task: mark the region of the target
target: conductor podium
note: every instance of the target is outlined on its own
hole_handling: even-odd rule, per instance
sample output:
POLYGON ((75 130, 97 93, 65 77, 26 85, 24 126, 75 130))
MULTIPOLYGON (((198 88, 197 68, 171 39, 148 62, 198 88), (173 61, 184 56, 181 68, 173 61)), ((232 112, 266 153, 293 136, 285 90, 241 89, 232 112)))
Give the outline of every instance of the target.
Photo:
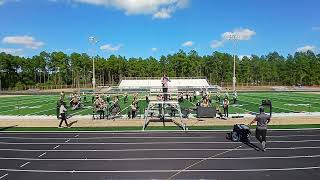
POLYGON ((149 123, 152 122, 162 122, 165 127, 165 122, 172 122, 184 130, 187 130, 186 124, 184 121, 179 102, 177 100, 177 93, 178 95, 177 89, 171 89, 170 93, 165 93, 159 92, 159 89, 150 89, 150 101, 145 111, 145 121, 142 130, 145 130, 149 123), (164 95, 170 96, 170 100, 167 101, 159 100, 154 96, 160 97, 158 96, 166 96, 164 95))
POLYGON ((186 124, 183 119, 179 103, 176 101, 150 101, 147 108, 145 112, 145 120, 142 131, 143 130, 145 130, 148 125, 151 121, 154 122, 163 122, 163 124, 166 122, 172 122, 183 129, 183 130, 187 130, 186 125, 186 124), (168 113, 172 111, 172 110, 177 111, 178 118, 174 117, 173 117, 168 113), (153 112, 157 111, 160 113, 156 116, 154 116, 155 113, 153 112), (176 120, 177 118, 178 120, 178 121, 176 120))

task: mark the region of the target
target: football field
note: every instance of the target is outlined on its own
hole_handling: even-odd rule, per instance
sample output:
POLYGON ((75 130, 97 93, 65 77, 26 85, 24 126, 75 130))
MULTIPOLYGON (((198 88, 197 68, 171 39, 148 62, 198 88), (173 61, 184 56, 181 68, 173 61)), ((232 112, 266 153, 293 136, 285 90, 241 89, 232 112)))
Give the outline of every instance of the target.
MULTIPOLYGON (((266 98, 271 99, 273 108, 273 113, 291 113, 314 112, 320 112, 320 95, 318 94, 291 92, 251 92, 249 93, 238 93, 238 102, 234 105, 231 99, 230 101, 229 114, 244 114, 257 112, 262 100, 266 98)), ((41 115, 56 116, 56 106, 59 95, 26 95, 24 96, 0 96, 0 115, 24 116, 41 115)), ((66 98, 68 109, 68 113, 71 115, 92 115, 92 109, 91 96, 87 95, 87 102, 84 102, 82 108, 75 110, 71 110, 71 109, 66 98)), ((119 99, 121 110, 121 114, 127 114, 130 109, 130 104, 132 100, 133 96, 129 95, 128 101, 124 103, 124 97, 120 94, 119 99)), ((191 108, 195 106, 195 104, 202 98, 198 96, 196 101, 191 101, 185 100, 180 104, 182 109, 191 108)), ((144 113, 144 109, 147 107, 147 103, 143 95, 139 95, 139 114, 144 113)), ((217 103, 214 95, 212 95, 212 107, 217 103)))

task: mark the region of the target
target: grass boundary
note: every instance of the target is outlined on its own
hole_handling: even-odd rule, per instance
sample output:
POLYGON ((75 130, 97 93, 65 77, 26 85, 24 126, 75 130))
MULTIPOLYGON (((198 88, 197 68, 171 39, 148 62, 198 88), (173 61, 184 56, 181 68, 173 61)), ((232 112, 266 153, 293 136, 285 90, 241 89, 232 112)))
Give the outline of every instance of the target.
MULTIPOLYGON (((0 132, 150 132, 163 131, 183 131, 179 127, 171 126, 166 127, 160 126, 152 126, 148 127, 145 131, 142 131, 141 127, 134 126, 122 127, 83 127, 67 128, 45 127, 17 127, 11 126, 13 127, 0 127, 0 132)), ((269 125, 268 128, 270 130, 305 130, 320 129, 320 124, 303 124, 301 125, 269 125)), ((189 127, 189 131, 228 131, 232 130, 233 126, 228 125, 223 125, 219 126, 195 126, 189 127)), ((257 126, 251 126, 251 129, 254 130, 257 126)))

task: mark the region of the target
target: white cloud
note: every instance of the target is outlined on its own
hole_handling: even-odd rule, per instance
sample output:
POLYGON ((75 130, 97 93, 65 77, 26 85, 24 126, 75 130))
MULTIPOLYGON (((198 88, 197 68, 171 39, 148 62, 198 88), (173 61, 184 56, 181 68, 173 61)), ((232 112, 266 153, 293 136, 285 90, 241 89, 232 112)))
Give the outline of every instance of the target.
POLYGON ((213 40, 210 45, 211 48, 216 48, 223 47, 224 43, 224 40, 219 41, 217 40, 213 40))
POLYGON ((159 50, 156 48, 151 48, 151 51, 155 52, 159 50))
POLYGON ((320 31, 320 27, 312 27, 312 30, 316 31, 320 31))
POLYGON ((231 38, 236 38, 238 40, 242 40, 240 41, 246 40, 250 40, 255 34, 256 36, 256 32, 250 29, 246 28, 239 28, 229 32, 225 32, 221 34, 221 40, 213 40, 210 45, 211 48, 218 48, 223 46, 226 41, 231 40, 233 39, 231 38))
POLYGON ((235 37, 239 40, 247 40, 251 39, 252 36, 256 35, 256 32, 252 30, 245 28, 247 29, 240 28, 238 29, 233 30, 235 31, 230 32, 226 32, 222 34, 222 38, 226 40, 229 40, 230 38, 230 36, 237 36, 235 37))
POLYGON ((139 15, 137 14, 152 15, 156 20, 157 18, 161 19, 165 19, 170 18, 175 11, 179 9, 186 8, 189 2, 189 0, 71 0, 74 2, 90 4, 100 6, 111 7, 124 11, 126 15, 139 15))
POLYGON ((2 42, 8 44, 22 45, 28 48, 34 49, 38 49, 40 47, 44 45, 44 43, 40 41, 36 41, 34 37, 28 36, 8 36, 3 38, 2 42))
POLYGON ((307 45, 306 46, 300 47, 295 50, 298 52, 304 52, 311 51, 315 52, 316 48, 315 46, 307 45))
POLYGON ((8 2, 19 2, 21 0, 0 0, 0 6, 8 2))
POLYGON ((241 60, 245 57, 249 58, 250 59, 253 57, 250 55, 239 55, 239 59, 241 60))
POLYGON ((157 12, 153 14, 153 18, 156 19, 166 19, 171 18, 171 16, 172 10, 164 8, 163 8, 157 12))
POLYGON ((102 45, 100 48, 100 50, 104 51, 108 51, 113 52, 117 51, 123 46, 121 45, 114 46, 111 44, 104 44, 106 45, 102 45))
POLYGON ((0 48, 0 52, 4 52, 8 54, 19 56, 21 56, 23 52, 23 49, 18 49, 4 48, 0 48))
POLYGON ((190 47, 194 45, 194 42, 192 41, 188 41, 184 42, 181 46, 186 47, 190 47))

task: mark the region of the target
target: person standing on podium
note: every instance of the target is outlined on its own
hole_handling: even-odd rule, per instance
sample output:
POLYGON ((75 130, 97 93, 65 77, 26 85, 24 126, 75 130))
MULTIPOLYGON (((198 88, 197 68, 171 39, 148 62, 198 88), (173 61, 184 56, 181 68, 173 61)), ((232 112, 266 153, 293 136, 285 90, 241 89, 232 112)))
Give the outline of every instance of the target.
POLYGON ((165 73, 161 79, 162 86, 163 90, 164 97, 164 101, 167 101, 168 99, 168 93, 167 95, 168 91, 168 82, 170 82, 170 80, 166 75, 165 73))

